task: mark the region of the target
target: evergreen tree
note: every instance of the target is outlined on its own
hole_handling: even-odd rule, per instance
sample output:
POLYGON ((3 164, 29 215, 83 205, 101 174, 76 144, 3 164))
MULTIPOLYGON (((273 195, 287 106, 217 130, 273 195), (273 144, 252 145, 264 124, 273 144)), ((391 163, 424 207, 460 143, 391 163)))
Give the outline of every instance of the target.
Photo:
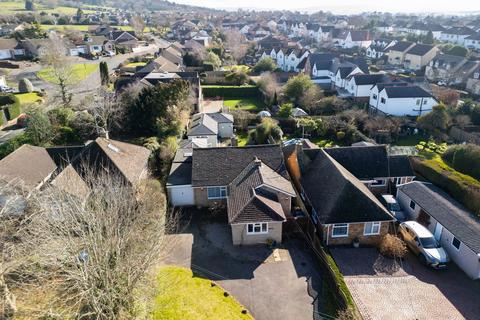
POLYGON ((35 9, 35 8, 33 0, 26 0, 25 3, 25 10, 30 11, 34 11, 35 9))
POLYGON ((426 36, 426 37, 424 41, 425 44, 433 44, 434 42, 433 32, 431 31, 429 31, 426 36))
POLYGON ((107 63, 105 61, 101 61, 99 65, 101 82, 102 85, 108 85, 109 81, 110 81, 109 76, 109 72, 107 63))

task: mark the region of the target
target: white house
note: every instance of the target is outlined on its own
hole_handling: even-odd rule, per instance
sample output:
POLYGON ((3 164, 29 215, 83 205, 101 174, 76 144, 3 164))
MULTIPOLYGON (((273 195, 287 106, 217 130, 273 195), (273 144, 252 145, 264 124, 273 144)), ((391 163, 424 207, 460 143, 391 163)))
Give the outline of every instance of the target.
POLYGON ((441 41, 455 44, 463 46, 465 43, 465 39, 470 36, 474 35, 477 33, 475 31, 467 27, 453 27, 451 28, 446 30, 442 32, 440 39, 441 41))
POLYGON ((447 252, 450 257, 467 275, 473 279, 480 279, 480 222, 460 204, 440 189, 429 183, 416 181, 398 186, 396 199, 412 221, 417 220, 423 224, 430 230, 436 239, 447 252))
MULTIPOLYGON (((300 62, 307 58, 310 53, 308 50, 302 49, 291 49, 289 50, 288 50, 284 57, 284 63, 283 67, 279 65, 279 67, 281 67, 283 71, 293 71, 297 72, 299 71, 298 67, 299 67, 300 62)), ((278 53, 277 56, 277 63, 279 59, 278 53)))
POLYGON ((373 86, 378 83, 384 82, 388 79, 385 75, 381 74, 355 74, 347 78, 347 81, 345 87, 351 97, 358 98, 370 98, 370 91, 373 86))
POLYGON ((226 113, 200 113, 193 116, 188 128, 187 135, 189 142, 198 139, 206 139, 208 147, 216 147, 218 144, 218 138, 233 138, 233 116, 226 113))
POLYGON ((355 30, 345 30, 338 36, 338 40, 337 46, 347 49, 358 47, 362 48, 366 48, 370 46, 372 42, 369 31, 355 30))
POLYGON ((432 95, 419 86, 406 83, 396 83, 394 84, 378 84, 371 88, 369 101, 370 109, 374 112, 379 112, 390 115, 399 116, 419 116, 429 112, 438 103, 432 95))
POLYGON ((464 46, 469 49, 473 50, 480 51, 480 33, 475 33, 477 34, 471 35, 469 36, 464 39, 464 46))
POLYGON ((333 83, 336 88, 346 88, 346 85, 348 81, 347 79, 351 76, 357 74, 363 74, 362 70, 358 67, 354 65, 343 65, 339 66, 335 74, 334 82, 333 83))
POLYGON ((395 45, 397 41, 396 40, 378 39, 377 40, 373 40, 371 45, 367 48, 366 52, 366 56, 373 59, 378 59, 385 55, 389 47, 395 45))

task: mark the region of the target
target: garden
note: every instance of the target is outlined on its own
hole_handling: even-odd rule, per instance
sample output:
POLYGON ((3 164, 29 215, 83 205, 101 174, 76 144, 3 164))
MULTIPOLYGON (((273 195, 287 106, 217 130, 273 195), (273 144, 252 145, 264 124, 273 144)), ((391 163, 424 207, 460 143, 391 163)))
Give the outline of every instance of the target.
MULTIPOLYGON (((86 79, 89 75, 98 70, 98 63, 79 63, 77 64, 73 64, 72 68, 72 72, 70 84, 76 84, 86 79)), ((36 75, 43 80, 54 84, 58 84, 58 81, 53 73, 53 69, 49 67, 38 71, 36 75)))

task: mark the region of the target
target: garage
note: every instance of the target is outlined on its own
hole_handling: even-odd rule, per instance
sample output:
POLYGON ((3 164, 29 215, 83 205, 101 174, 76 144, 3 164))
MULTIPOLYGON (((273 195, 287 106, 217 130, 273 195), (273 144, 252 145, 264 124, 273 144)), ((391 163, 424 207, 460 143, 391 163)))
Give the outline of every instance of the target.
POLYGON ((6 59, 10 59, 12 58, 10 50, 6 49, 4 50, 0 50, 0 60, 6 59))
POLYGON ((181 185, 177 186, 171 186, 167 187, 168 192, 169 194, 170 204, 173 206, 185 206, 194 205, 194 194, 193 189, 191 185, 181 185))

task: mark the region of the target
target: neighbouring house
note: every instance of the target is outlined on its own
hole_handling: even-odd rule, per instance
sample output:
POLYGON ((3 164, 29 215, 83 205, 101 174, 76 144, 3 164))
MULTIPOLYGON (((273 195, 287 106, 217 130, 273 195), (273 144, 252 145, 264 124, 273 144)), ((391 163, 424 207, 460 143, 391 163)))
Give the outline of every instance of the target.
POLYGON ((419 116, 431 111, 433 107, 438 104, 434 97, 422 87, 404 82, 397 82, 395 83, 378 83, 371 89, 369 103, 371 112, 399 116, 419 116))
POLYGON ((358 100, 364 100, 368 101, 370 96, 370 91, 373 86, 378 83, 382 83, 388 81, 388 76, 381 74, 355 74, 348 77, 346 83, 345 88, 348 92, 349 96, 354 98, 358 100))
POLYGON ((414 47, 416 43, 404 41, 398 41, 396 44, 388 48, 388 63, 394 65, 403 65, 407 51, 414 47))
MULTIPOLYGON (((51 45, 51 40, 47 39, 26 39, 20 41, 21 45, 25 50, 25 55, 29 57, 34 59, 40 57, 45 51, 47 47, 51 45)), ((68 49, 65 53, 65 54, 69 54, 68 49)))
POLYGON ((469 60, 466 58, 458 56, 443 54, 439 54, 426 66, 425 75, 430 81, 443 81, 447 84, 452 85, 456 85, 465 84, 470 76, 471 77, 480 64, 480 62, 469 60))
POLYGON ((474 34, 469 36, 464 39, 464 46, 469 49, 471 50, 480 51, 480 33, 478 32, 474 34))
POLYGON ((335 73, 334 81, 333 82, 333 86, 338 89, 345 89, 347 83, 349 78, 354 75, 357 74, 363 74, 363 72, 359 67, 352 63, 341 63, 338 67, 335 73))
POLYGON ((105 36, 90 36, 86 38, 72 44, 69 49, 69 55, 73 56, 77 56, 81 54, 89 54, 98 55, 104 52, 110 52, 115 53, 115 46, 112 40, 108 40, 105 36))
POLYGON ((0 179, 8 183, 18 184, 28 192, 40 189, 52 176, 57 168, 56 165, 45 148, 24 144, 16 150, 8 155, 0 161, 0 179))
POLYGON ((397 196, 397 200, 407 214, 408 214, 410 219, 415 220, 422 224, 431 231, 435 238, 447 252, 450 257, 467 275, 473 279, 480 279, 480 220, 441 189, 429 183, 415 181, 398 187, 397 196))
POLYGON ((226 113, 200 113, 193 116, 188 128, 187 135, 189 140, 196 139, 206 139, 208 147, 216 147, 218 144, 218 138, 224 139, 233 137, 233 116, 226 113))
MULTIPOLYGON (((291 71, 298 72, 303 69, 307 58, 310 53, 308 50, 302 49, 289 49, 285 54, 283 68, 282 66, 283 71, 291 71)), ((277 57, 277 62, 278 60, 278 55, 277 57)))
POLYGON ((362 48, 368 48, 372 42, 371 35, 369 31, 357 30, 345 30, 338 35, 336 39, 336 46, 338 46, 345 49, 349 49, 357 47, 362 48))
POLYGON ((389 47, 395 45, 397 41, 396 40, 380 39, 375 39, 377 40, 373 40, 371 45, 366 49, 366 56, 374 60, 379 59, 384 56, 387 52, 389 47))
POLYGON ((437 54, 439 50, 436 46, 432 45, 422 44, 417 44, 406 52, 403 65, 406 69, 413 70, 419 70, 426 66, 437 54))
POLYGON ((465 45, 465 39, 469 37, 470 36, 474 35, 477 33, 475 31, 467 27, 452 27, 442 32, 440 39, 441 41, 455 44, 463 46, 465 45))
POLYGON ((319 84, 330 84, 332 80, 331 70, 330 70, 333 64, 336 57, 334 54, 326 53, 314 53, 309 55, 305 67, 305 73, 311 76, 313 82, 319 84))
POLYGON ((314 149, 302 150, 301 145, 291 145, 284 148, 287 168, 301 198, 304 202, 312 220, 323 243, 328 246, 337 245, 349 245, 358 240, 362 245, 376 245, 387 232, 395 219, 383 206, 369 189, 357 178, 331 156, 323 149, 314 149))
POLYGON ((480 66, 475 69, 474 70, 472 74, 468 77, 466 86, 466 90, 471 93, 476 95, 480 95, 480 66))
POLYGON ((25 50, 21 45, 16 39, 0 39, 0 60, 15 59, 25 56, 25 50))
POLYGON ((264 243, 270 240, 281 242, 282 238, 282 223, 290 217, 291 202, 295 192, 289 181, 289 177, 285 167, 281 150, 278 145, 257 145, 259 146, 235 147, 179 149, 176 154, 167 183, 167 188, 170 204, 174 206, 182 206, 193 205, 199 207, 226 205, 228 220, 232 230, 232 240, 234 244, 245 244, 264 243))
POLYGON ((128 51, 132 51, 139 46, 139 42, 138 39, 133 31, 129 31, 113 30, 115 31, 110 31, 108 34, 108 39, 113 41, 116 47, 124 49, 128 51))

